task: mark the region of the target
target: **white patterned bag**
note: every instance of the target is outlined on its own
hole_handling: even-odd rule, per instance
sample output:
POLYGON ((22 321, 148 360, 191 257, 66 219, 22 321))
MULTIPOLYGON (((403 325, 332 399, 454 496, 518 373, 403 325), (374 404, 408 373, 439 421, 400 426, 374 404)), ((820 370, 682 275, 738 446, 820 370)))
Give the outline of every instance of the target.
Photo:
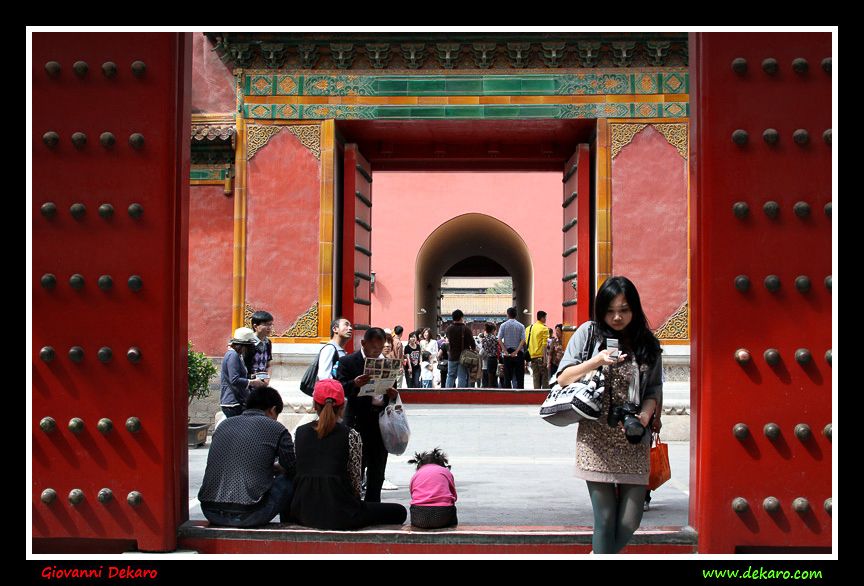
POLYGON ((602 397, 605 387, 605 379, 602 368, 585 374, 581 379, 562 388, 559 384, 554 385, 541 407, 540 414, 547 422, 557 426, 566 426, 584 420, 595 420, 599 417, 602 397))

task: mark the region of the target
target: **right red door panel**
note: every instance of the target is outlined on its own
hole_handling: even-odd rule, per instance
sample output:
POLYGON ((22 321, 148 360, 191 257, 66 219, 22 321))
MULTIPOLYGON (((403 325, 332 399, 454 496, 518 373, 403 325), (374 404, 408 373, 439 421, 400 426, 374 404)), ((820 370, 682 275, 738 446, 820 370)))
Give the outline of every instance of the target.
POLYGON ((831 33, 691 33, 691 233, 694 243, 691 408, 696 415, 691 446, 691 524, 699 531, 699 553, 720 553, 828 548, 832 545, 832 143, 831 33))

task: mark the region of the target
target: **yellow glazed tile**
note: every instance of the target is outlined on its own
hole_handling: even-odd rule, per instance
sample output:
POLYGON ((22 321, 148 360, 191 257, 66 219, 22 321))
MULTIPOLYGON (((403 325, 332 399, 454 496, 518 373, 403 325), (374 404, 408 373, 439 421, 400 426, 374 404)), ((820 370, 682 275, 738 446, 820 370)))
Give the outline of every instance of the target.
POLYGON ((608 220, 609 214, 606 209, 598 209, 596 215, 596 230, 597 232, 596 237, 598 242, 608 242, 610 239, 610 229, 608 220))
POLYGON ((511 104, 511 96, 481 96, 479 100, 479 104, 511 104))
POLYGON ((333 244, 328 242, 321 242, 319 245, 319 274, 332 274, 333 268, 333 257, 332 259, 333 244))
POLYGON ((448 98, 448 103, 454 105, 476 105, 480 104, 480 96, 453 96, 448 98))
POLYGON ((543 103, 543 99, 538 96, 511 96, 511 104, 538 104, 543 103))
POLYGON ((444 105, 448 104, 448 98, 445 96, 420 96, 418 99, 418 105, 444 105))
POLYGON ((418 104, 418 97, 414 96, 391 96, 385 98, 385 105, 414 105, 418 104))

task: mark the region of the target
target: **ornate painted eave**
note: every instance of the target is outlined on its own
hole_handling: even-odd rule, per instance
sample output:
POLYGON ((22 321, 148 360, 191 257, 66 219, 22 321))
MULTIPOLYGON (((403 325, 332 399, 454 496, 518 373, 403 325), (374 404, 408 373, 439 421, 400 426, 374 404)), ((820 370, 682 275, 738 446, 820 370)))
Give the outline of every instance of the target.
POLYGON ((492 71, 496 73, 538 71, 578 71, 588 69, 687 67, 689 59, 687 33, 640 32, 636 33, 519 32, 497 33, 446 32, 442 33, 351 32, 330 33, 277 33, 205 32, 224 63, 247 69, 273 69, 294 71, 389 72, 465 72, 492 71))
POLYGON ((202 144, 207 144, 207 143, 227 145, 235 149, 236 132, 234 124, 198 124, 192 123, 192 140, 202 144))
POLYGON ((234 176, 235 151, 236 147, 236 125, 233 115, 221 114, 210 114, 194 113, 191 122, 191 156, 190 179, 199 184, 207 184, 224 183, 227 196, 231 190, 231 180, 234 176))

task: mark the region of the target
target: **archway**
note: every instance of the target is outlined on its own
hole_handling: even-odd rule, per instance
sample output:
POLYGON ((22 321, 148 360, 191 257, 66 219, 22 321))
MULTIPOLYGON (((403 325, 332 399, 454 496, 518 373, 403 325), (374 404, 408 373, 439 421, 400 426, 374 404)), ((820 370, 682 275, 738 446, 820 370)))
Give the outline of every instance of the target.
POLYGON ((534 294, 534 269, 529 249, 522 237, 507 224, 489 215, 476 213, 467 213, 455 217, 438 226, 427 238, 419 250, 415 264, 415 281, 414 302, 417 327, 437 328, 441 279, 449 269, 458 263, 474 257, 482 257, 498 264, 513 278, 513 306, 531 311, 534 294))

